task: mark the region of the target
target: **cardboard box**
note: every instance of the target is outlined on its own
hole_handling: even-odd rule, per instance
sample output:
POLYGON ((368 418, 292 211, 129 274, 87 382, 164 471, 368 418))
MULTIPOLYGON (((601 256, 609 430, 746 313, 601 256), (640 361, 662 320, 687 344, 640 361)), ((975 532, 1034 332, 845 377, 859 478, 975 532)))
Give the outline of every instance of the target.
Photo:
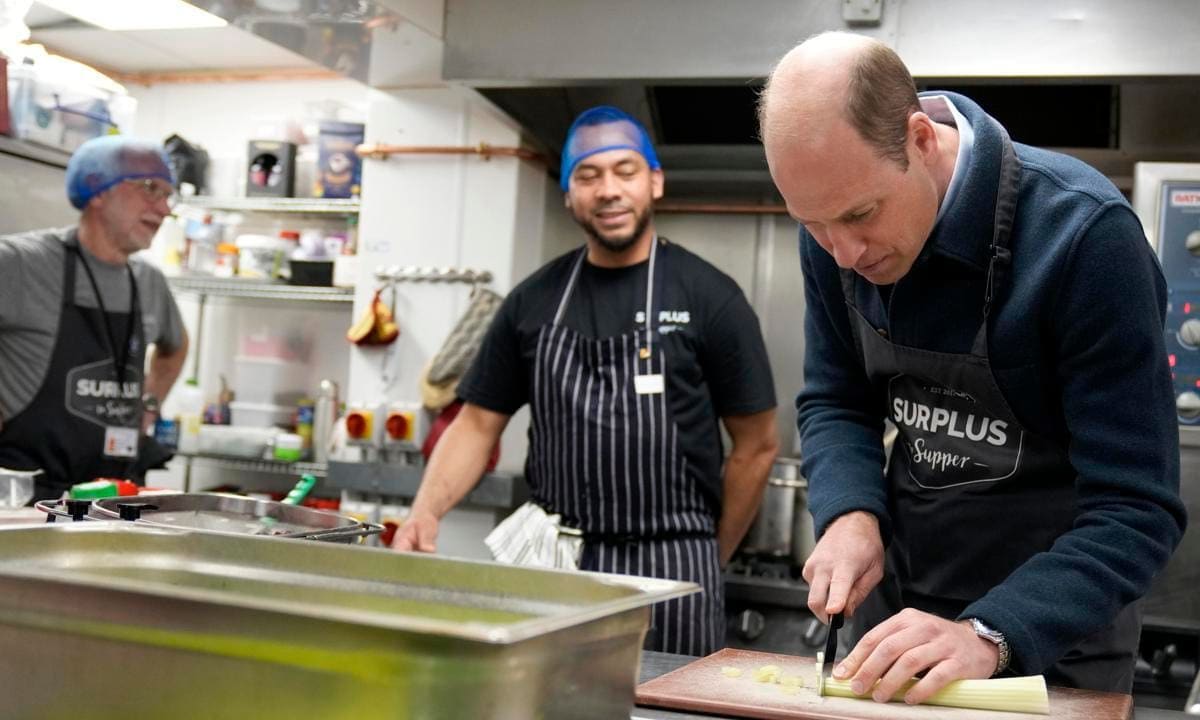
POLYGON ((328 198, 358 198, 361 190, 361 161, 354 149, 364 141, 364 124, 334 121, 323 121, 319 123, 317 176, 313 190, 313 196, 328 198))

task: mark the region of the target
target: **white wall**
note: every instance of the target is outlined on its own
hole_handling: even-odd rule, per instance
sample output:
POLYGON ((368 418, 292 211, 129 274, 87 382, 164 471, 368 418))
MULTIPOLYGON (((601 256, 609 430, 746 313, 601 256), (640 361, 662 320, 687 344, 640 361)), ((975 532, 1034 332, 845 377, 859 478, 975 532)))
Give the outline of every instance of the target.
MULTIPOLYGON (((501 157, 490 160, 459 155, 399 156, 384 160, 367 160, 364 166, 362 211, 360 217, 360 272, 355 313, 365 309, 377 285, 373 277, 375 270, 394 266, 457 267, 491 271, 494 277, 492 287, 503 294, 535 267, 540 251, 544 172, 518 159, 501 157)), ((355 348, 351 353, 349 401, 419 401, 419 377, 424 366, 437 351, 467 304, 471 287, 463 284, 397 283, 394 287, 395 313, 402 332, 399 341, 386 348, 355 348)), ((475 146, 482 142, 498 146, 519 145, 519 128, 470 92, 452 88, 423 88, 371 92, 366 142, 411 145, 475 146)), ((523 453, 503 452, 502 469, 521 470, 523 453)), ((518 420, 511 423, 505 439, 523 437, 525 426, 518 420)), ((385 295, 390 303, 393 289, 385 295)))

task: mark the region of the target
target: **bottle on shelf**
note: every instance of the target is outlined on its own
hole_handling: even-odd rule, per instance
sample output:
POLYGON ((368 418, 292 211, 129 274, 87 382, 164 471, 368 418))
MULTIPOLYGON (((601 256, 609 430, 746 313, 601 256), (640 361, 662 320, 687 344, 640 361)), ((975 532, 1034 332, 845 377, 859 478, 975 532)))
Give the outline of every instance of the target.
POLYGON ((312 455, 314 460, 319 463, 327 462, 331 436, 338 412, 338 387, 336 382, 327 379, 321 381, 319 394, 314 405, 312 424, 312 455))
POLYGON ((193 454, 198 452, 200 429, 203 423, 204 403, 203 394, 196 378, 190 378, 176 390, 177 396, 179 436, 178 445, 179 452, 185 454, 193 454))

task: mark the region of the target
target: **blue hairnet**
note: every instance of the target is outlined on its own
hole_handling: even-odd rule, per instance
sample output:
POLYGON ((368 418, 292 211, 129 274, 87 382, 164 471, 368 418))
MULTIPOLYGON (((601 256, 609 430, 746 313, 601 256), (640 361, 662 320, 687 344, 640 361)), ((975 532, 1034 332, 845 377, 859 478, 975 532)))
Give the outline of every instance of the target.
POLYGON ((162 147, 154 143, 119 135, 109 135, 89 140, 81 145, 69 159, 66 171, 66 186, 68 198, 72 206, 80 210, 84 209, 92 198, 124 180, 147 178, 160 178, 174 185, 174 180, 162 147))
POLYGON ((568 132, 562 155, 560 175, 560 187, 567 192, 571 174, 580 161, 591 155, 615 149, 628 149, 641 153, 652 170, 660 170, 661 166, 647 131, 636 119, 616 107, 601 105, 586 110, 575 119, 568 132))

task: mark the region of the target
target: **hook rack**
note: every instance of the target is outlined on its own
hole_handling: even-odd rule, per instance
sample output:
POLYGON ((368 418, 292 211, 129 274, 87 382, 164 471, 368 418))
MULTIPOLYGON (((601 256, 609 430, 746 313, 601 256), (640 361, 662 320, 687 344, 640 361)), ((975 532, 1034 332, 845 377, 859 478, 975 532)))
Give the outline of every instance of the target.
POLYGON ((474 285, 490 283, 493 277, 491 271, 449 267, 438 268, 432 267, 402 266, 392 266, 375 271, 375 276, 378 281, 388 283, 407 282, 458 283, 465 283, 474 285))

